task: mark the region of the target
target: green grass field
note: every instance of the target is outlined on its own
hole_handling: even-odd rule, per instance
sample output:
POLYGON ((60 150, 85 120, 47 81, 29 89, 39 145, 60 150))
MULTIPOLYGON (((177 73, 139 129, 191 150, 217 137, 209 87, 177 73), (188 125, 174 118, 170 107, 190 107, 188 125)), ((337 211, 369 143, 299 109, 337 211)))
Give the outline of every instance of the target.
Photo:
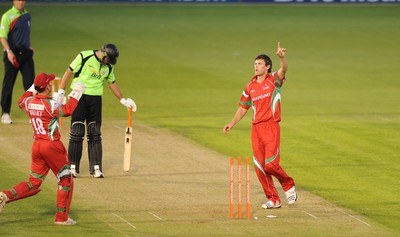
MULTIPOLYGON (((111 4, 99 5, 60 4, 32 5, 26 7, 32 14, 32 43, 35 49, 36 72, 55 73, 60 76, 80 50, 100 48, 102 44, 112 42, 119 46, 120 55, 116 71, 117 80, 126 96, 134 98, 139 110, 133 117, 139 122, 172 130, 227 156, 251 156, 250 131, 250 114, 225 137, 221 129, 234 115, 242 90, 253 74, 253 58, 260 53, 271 55, 277 70, 276 46, 277 40, 286 48, 289 71, 282 91, 283 101, 282 140, 282 165, 295 180, 299 189, 311 192, 335 204, 352 210, 400 234, 399 182, 400 161, 398 152, 400 147, 400 74, 398 67, 400 60, 400 17, 400 5, 246 5, 115 5, 111 4)), ((106 90, 104 102, 104 121, 124 118, 126 111, 118 108, 119 102, 106 90)), ((1 170, 10 174, 1 178, 1 188, 11 185, 22 177, 16 170, 1 170)), ((12 119, 26 118, 14 105, 12 112, 12 119)), ((19 80, 15 90, 14 103, 22 92, 19 80)), ((19 223, 16 217, 12 226, 29 228, 29 223, 19 223)), ((212 236, 213 233, 191 233, 195 236, 212 236)), ((53 193, 42 194, 46 200, 52 200, 53 193)), ((3 13, 9 6, 1 4, 0 8, 3 13)), ((1 223, 0 234, 7 227, 1 223)), ((308 236, 321 236, 311 231, 308 236)), ((0 160, 1 167, 8 165, 0 160)), ((297 227, 288 231, 296 232, 297 227)), ((47 228, 41 234, 46 235, 47 228)))

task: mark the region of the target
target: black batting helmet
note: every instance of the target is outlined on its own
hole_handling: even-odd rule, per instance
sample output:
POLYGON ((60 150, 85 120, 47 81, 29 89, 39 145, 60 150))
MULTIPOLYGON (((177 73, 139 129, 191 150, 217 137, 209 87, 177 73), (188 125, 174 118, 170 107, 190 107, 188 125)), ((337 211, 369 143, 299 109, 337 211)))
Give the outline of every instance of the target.
POLYGON ((117 47, 113 44, 106 44, 102 47, 101 51, 106 55, 103 56, 107 57, 108 62, 113 65, 115 65, 117 61, 117 57, 119 56, 119 52, 117 47))

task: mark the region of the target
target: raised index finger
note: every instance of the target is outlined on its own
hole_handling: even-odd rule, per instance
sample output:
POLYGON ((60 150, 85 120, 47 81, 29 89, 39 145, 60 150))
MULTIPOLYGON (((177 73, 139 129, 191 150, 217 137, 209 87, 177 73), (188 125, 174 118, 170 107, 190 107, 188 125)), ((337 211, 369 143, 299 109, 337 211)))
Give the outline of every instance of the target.
POLYGON ((281 47, 280 46, 280 42, 278 40, 278 43, 277 48, 280 49, 281 47))

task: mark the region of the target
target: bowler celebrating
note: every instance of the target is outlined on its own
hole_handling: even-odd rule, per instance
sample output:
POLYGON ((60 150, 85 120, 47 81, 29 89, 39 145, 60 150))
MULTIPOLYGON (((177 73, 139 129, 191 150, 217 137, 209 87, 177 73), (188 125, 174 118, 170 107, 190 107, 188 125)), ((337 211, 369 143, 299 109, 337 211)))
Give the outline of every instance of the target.
POLYGON ((268 201, 261 206, 265 209, 276 208, 281 208, 281 201, 273 181, 272 176, 277 178, 285 192, 289 205, 295 204, 297 197, 294 180, 283 169, 280 165, 280 128, 279 123, 281 120, 281 98, 280 89, 286 79, 285 76, 288 69, 288 64, 285 58, 286 48, 281 48, 278 41, 277 55, 280 60, 280 67, 277 72, 271 73, 272 67, 272 61, 267 55, 263 54, 256 57, 254 67, 255 71, 255 75, 247 85, 243 92, 239 103, 239 107, 233 119, 228 124, 224 126, 223 131, 226 135, 245 115, 251 106, 254 112, 252 123, 252 131, 251 136, 253 153, 253 159, 255 166, 255 170, 268 201))

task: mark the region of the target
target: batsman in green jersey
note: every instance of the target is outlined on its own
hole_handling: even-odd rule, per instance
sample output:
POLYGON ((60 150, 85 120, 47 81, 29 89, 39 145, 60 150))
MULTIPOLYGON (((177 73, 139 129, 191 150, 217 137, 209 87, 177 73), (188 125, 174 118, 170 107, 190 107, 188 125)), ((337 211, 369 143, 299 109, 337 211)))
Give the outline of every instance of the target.
POLYGON ((124 97, 115 79, 114 69, 119 53, 118 48, 113 44, 106 44, 99 50, 88 50, 80 52, 72 62, 62 78, 58 92, 54 96, 60 104, 63 100, 66 86, 71 78, 73 78, 72 85, 77 82, 81 82, 86 86, 86 90, 78 104, 78 105, 71 117, 70 139, 69 140, 68 155, 71 165, 71 173, 75 178, 80 171, 80 162, 82 154, 82 148, 84 136, 86 131, 88 146, 88 152, 90 175, 96 178, 104 178, 102 166, 102 141, 101 134, 102 112, 102 105, 103 85, 105 81, 113 93, 120 101, 120 103, 135 112, 137 108, 135 103, 132 99, 124 97))

